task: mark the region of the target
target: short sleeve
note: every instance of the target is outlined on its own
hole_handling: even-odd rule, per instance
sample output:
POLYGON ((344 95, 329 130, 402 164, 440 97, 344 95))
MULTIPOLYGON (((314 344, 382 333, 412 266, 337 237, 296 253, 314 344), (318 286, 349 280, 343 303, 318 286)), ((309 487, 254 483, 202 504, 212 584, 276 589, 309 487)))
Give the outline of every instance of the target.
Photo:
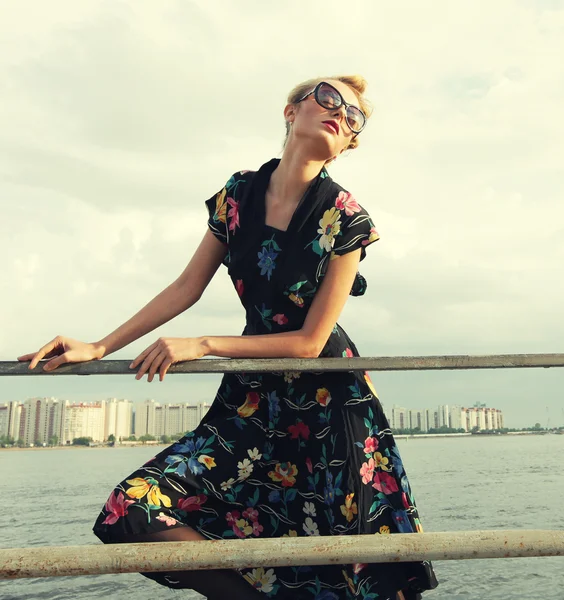
POLYGON ((341 214, 339 226, 339 232, 335 237, 332 254, 336 256, 340 256, 361 248, 361 256, 360 261, 364 259, 366 252, 366 247, 379 239, 379 235, 370 216, 365 209, 360 206, 348 192, 342 191, 337 198, 335 204, 335 208, 339 209, 341 214))
POLYGON ((225 187, 205 202, 208 212, 208 227, 215 237, 224 244, 227 244, 228 237, 227 224, 227 187, 225 187))

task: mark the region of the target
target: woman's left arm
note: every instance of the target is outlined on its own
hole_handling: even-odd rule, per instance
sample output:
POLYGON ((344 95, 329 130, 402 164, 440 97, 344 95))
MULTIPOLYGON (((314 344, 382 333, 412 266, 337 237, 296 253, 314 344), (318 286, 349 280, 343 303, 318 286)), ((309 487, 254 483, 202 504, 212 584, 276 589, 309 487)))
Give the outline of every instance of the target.
POLYGON ((310 308, 302 329, 282 333, 247 336, 204 336, 197 338, 161 338, 142 353, 132 362, 131 369, 142 364, 135 378, 140 379, 147 372, 149 383, 158 371, 161 382, 172 363, 196 359, 208 355, 232 358, 313 358, 318 357, 331 333, 347 300, 357 272, 361 251, 356 250, 330 260, 326 274, 310 308))

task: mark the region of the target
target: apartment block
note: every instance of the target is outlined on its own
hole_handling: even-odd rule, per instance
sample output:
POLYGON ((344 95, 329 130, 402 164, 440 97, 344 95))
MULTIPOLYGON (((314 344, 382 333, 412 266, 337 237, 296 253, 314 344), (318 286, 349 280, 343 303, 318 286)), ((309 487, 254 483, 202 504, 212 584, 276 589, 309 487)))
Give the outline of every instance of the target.
POLYGON ((160 404, 151 399, 136 407, 135 430, 135 434, 137 437, 148 434, 158 437, 164 435, 171 436, 195 429, 209 409, 210 405, 205 403, 193 404, 186 403, 168 404, 160 404))

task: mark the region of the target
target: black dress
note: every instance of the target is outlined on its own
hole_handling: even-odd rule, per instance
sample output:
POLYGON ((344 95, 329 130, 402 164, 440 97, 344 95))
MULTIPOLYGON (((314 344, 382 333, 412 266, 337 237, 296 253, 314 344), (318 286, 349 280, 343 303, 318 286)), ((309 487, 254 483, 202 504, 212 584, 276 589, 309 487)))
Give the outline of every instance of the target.
MULTIPOLYGON (((350 371, 334 373, 285 372, 264 374, 241 373, 225 375, 209 412, 198 427, 122 481, 111 494, 94 527, 95 534, 106 543, 187 524, 209 539, 265 538, 286 536, 408 533, 422 531, 417 510, 392 432, 367 373, 350 371)), ((367 212, 322 170, 295 212, 286 232, 265 225, 264 198, 270 176, 280 161, 272 160, 258 171, 235 173, 220 192, 207 201, 210 229, 226 246, 225 264, 246 313, 245 336, 289 331, 301 328, 331 258, 360 248, 364 259, 365 248, 379 237, 367 212)), ((271 568, 242 569, 241 576, 267 596, 282 600, 395 599, 397 590, 406 590, 408 598, 437 585, 430 563, 413 563, 271 568)), ((337 323, 320 357, 358 357, 357 348, 337 323)), ((363 294, 367 282, 358 274, 350 294, 363 294)))

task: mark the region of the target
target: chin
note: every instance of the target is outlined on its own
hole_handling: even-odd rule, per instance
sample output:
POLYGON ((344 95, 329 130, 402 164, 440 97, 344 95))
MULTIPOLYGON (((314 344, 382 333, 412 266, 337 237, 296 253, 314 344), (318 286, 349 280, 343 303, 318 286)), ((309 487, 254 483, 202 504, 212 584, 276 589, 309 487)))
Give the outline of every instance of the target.
POLYGON ((325 161, 328 160, 337 153, 336 146, 333 139, 329 139, 325 136, 320 137, 318 134, 312 141, 310 148, 312 156, 315 156, 315 160, 325 161))

